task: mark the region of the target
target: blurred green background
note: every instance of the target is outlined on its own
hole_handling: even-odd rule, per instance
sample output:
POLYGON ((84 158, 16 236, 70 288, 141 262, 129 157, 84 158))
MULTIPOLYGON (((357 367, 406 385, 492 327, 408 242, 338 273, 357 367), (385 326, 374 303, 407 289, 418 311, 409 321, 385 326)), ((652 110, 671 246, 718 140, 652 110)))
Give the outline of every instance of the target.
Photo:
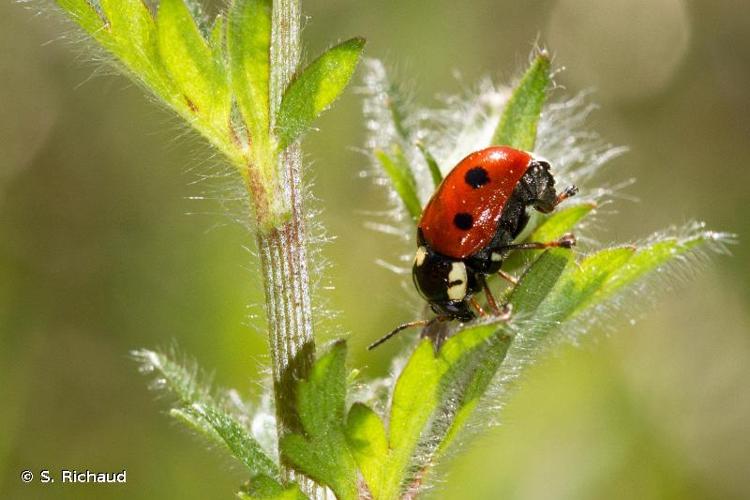
MULTIPOLYGON (((639 180, 625 192, 641 201, 616 200, 598 232, 603 243, 632 240, 673 223, 701 218, 714 228, 739 234, 733 257, 717 257, 694 281, 663 294, 658 303, 627 303, 623 318, 647 316, 633 325, 613 317, 616 333, 538 364, 503 415, 504 426, 490 430, 439 471, 443 488, 432 493, 435 498, 597 499, 602 498, 750 498, 750 267, 748 197, 750 182, 750 5, 745 0, 683 1, 679 0, 389 1, 320 0, 303 2, 308 19, 304 33, 308 54, 316 54, 335 36, 365 35, 370 56, 383 57, 412 88, 418 101, 431 104, 436 93, 457 92, 486 74, 506 81, 522 67, 535 39, 549 46, 564 71, 558 96, 593 87, 601 109, 592 117, 591 128, 632 150, 612 163, 602 181, 639 180)), ((38 4, 1 2, 0 6, 0 498, 229 498, 244 477, 241 469, 172 423, 127 354, 132 348, 176 345, 215 375, 216 383, 256 396, 268 357, 259 314, 260 286, 246 231, 224 214, 220 202, 189 198, 225 193, 230 180, 206 146, 124 79, 89 61, 78 32, 59 15, 36 15, 38 4), (126 486, 21 484, 21 469, 129 470, 126 486)), ((414 295, 403 279, 372 263, 411 250, 411 243, 364 229, 365 211, 383 208, 385 193, 357 175, 366 167, 360 97, 351 91, 320 123, 305 145, 321 222, 337 239, 321 249, 332 265, 326 269, 321 298, 339 316, 317 331, 320 341, 350 333, 351 362, 371 377, 385 374, 398 341, 370 354, 363 347, 391 327, 414 316, 414 295)))

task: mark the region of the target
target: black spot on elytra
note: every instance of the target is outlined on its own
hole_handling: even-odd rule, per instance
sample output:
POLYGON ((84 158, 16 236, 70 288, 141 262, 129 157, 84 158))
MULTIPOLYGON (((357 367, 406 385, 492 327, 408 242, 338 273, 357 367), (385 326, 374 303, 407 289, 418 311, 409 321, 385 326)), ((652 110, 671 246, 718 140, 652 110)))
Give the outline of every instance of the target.
POLYGON ((488 183, 489 181, 489 177, 486 169, 480 166, 476 166, 467 171, 464 178, 465 182, 473 188, 476 189, 488 183))
POLYGON ((456 214, 453 221, 455 226, 459 229, 464 230, 470 230, 473 226, 473 218, 470 214, 461 212, 456 214))

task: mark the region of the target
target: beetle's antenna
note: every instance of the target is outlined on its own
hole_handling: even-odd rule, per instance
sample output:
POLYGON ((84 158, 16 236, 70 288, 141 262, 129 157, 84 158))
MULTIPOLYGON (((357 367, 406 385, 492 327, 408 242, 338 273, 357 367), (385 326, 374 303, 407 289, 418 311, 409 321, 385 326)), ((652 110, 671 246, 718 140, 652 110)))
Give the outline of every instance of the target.
POLYGON ((371 350, 375 348, 388 340, 400 332, 406 329, 413 327, 422 326, 426 326, 433 322, 434 318, 430 320, 417 320, 405 323, 400 325, 387 334, 368 346, 368 350, 371 350))
POLYGON ((388 340, 403 330, 413 327, 421 326, 426 327, 437 321, 444 321, 449 318, 445 316, 437 316, 428 320, 417 320, 405 323, 400 325, 387 334, 368 346, 368 350, 372 350, 388 340))

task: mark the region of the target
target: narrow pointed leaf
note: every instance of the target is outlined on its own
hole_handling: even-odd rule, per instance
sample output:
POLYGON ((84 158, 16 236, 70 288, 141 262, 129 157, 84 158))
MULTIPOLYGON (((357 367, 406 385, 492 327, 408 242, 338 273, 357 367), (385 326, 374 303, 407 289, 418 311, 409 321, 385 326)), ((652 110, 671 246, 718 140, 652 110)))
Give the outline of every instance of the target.
POLYGON ((64 10, 65 10, 72 19, 91 35, 98 34, 106 27, 105 22, 96 10, 89 0, 56 0, 56 3, 64 10))
POLYGON ((675 237, 667 237, 636 249, 635 253, 627 263, 612 274, 604 285, 599 291, 596 298, 597 301, 605 300, 626 287, 634 283, 649 273, 672 261, 682 259, 687 254, 695 250, 702 245, 710 244, 723 241, 728 235, 707 231, 703 231, 683 238, 675 237))
POLYGON ((410 118, 412 111, 409 107, 403 89, 390 78, 381 60, 368 57, 364 62, 366 72, 364 79, 366 97, 364 101, 364 111, 366 119, 373 124, 370 128, 372 133, 371 142, 374 148, 389 149, 394 143, 403 146, 412 145, 414 132, 411 128, 410 118))
POLYGON ((348 84, 360 59, 365 42, 363 38, 353 38, 329 49, 303 70, 288 87, 283 97, 279 112, 277 126, 280 149, 284 149, 309 129, 315 119, 339 97, 348 84))
POLYGON ((248 468, 252 475, 263 474, 276 478, 280 477, 278 466, 265 452, 260 445, 236 417, 224 409, 210 394, 209 386, 199 383, 194 370, 189 369, 163 354, 147 350, 133 351, 133 356, 141 365, 141 371, 154 374, 159 382, 159 386, 177 398, 178 405, 170 411, 170 415, 215 444, 225 448, 248 468))
POLYGON ((244 426, 232 415, 219 408, 196 403, 183 411, 191 416, 208 424, 220 438, 233 455, 245 465, 253 476, 263 474, 276 479, 281 477, 277 466, 266 454, 258 442, 252 437, 244 426))
POLYGON ((390 179, 393 187, 413 221, 418 221, 422 211, 422 206, 417 193, 416 181, 410 166, 399 146, 394 146, 392 153, 388 154, 383 151, 375 151, 375 156, 390 179))
POLYGON ((572 231, 575 226, 596 208, 596 204, 592 203, 581 203, 579 204, 573 204, 559 208, 552 214, 542 221, 534 230, 529 237, 528 241, 546 242, 555 240, 572 231))
POLYGON ((228 73, 226 57, 225 41, 226 27, 225 19, 222 15, 218 15, 215 20, 210 32, 210 43, 214 57, 214 58, 222 69, 224 71, 228 73))
POLYGON ((150 86, 153 91, 169 102, 172 98, 172 88, 161 64, 158 46, 156 25, 151 13, 142 0, 100 0, 100 5, 108 22, 107 37, 103 38, 97 38, 105 47, 116 55, 137 76, 150 86))
POLYGON ((422 154, 428 166, 433 182, 434 187, 436 188, 439 186, 443 179, 442 173, 438 164, 434 157, 422 142, 418 142, 417 145, 418 148, 422 154))
POLYGON ((247 127, 256 146, 260 142, 267 143, 270 129, 269 98, 271 19, 271 0, 235 0, 230 10, 227 35, 227 45, 230 63, 231 85, 247 127))
POLYGON ((531 65, 513 92, 503 112, 502 116, 493 136, 492 144, 501 145, 508 145, 521 150, 533 151, 536 140, 537 127, 544 103, 546 101, 548 88, 551 82, 551 66, 549 55, 543 51, 538 53, 531 65))
POLYGON ((547 330, 556 323, 567 319, 585 308, 611 275, 628 262, 635 252, 634 247, 618 247, 602 250, 586 257, 575 266, 569 266, 565 273, 539 309, 539 315, 548 320, 547 330))
POLYGON ((161 0, 158 12, 158 41, 161 58, 185 105, 193 114, 220 131, 225 129, 228 123, 230 99, 225 73, 212 54, 212 49, 204 38, 191 14, 183 0, 161 0))
POLYGON ((559 279, 565 269, 573 263, 573 252, 563 249, 551 249, 543 252, 526 271, 522 276, 518 285, 514 288, 509 300, 513 307, 513 315, 518 316, 531 316, 547 297, 559 279))

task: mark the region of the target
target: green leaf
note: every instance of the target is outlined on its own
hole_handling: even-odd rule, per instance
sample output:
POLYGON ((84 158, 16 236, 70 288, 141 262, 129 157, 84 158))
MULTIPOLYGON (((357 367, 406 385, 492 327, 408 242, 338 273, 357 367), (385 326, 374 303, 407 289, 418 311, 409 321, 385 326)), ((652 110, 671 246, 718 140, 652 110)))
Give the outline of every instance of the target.
POLYGON ((226 27, 225 18, 220 14, 216 16, 210 32, 210 43, 213 50, 215 59, 220 60, 222 65, 227 64, 224 60, 226 27))
POLYGON ((100 32, 102 36, 95 36, 105 47, 116 55, 132 72, 136 76, 146 83, 158 95, 170 103, 173 96, 171 84, 162 67, 158 47, 156 25, 150 11, 142 0, 100 0, 99 2, 108 22, 108 29, 100 32))
POLYGON ((388 440, 383 422, 375 412, 362 403, 355 403, 350 410, 347 422, 346 433, 348 445, 370 490, 373 498, 382 498, 381 491, 382 473, 388 457, 388 440))
POLYGON ((596 208, 596 203, 588 203, 572 204, 558 209, 552 214, 544 219, 534 230, 529 237, 527 241, 546 242, 556 240, 568 233, 582 220, 596 208))
POLYGON ((438 164, 435 158, 421 141, 417 142, 417 147, 422 154, 428 166, 433 182, 435 188, 437 188, 441 183, 443 179, 442 173, 438 164))
POLYGON ((505 325, 490 323, 469 326, 446 341, 436 356, 431 340, 423 340, 412 355, 400 375, 394 390, 390 416, 389 453, 379 489, 381 498, 397 498, 409 482, 416 479, 420 471, 427 463, 431 452, 450 428, 452 418, 458 409, 468 401, 491 376, 486 370, 492 357, 500 363, 512 337, 504 332, 505 325))
POLYGON ((303 70, 291 83, 284 94, 280 107, 277 125, 280 149, 284 149, 308 129, 314 120, 338 98, 348 84, 360 59, 365 42, 363 38, 353 38, 330 48, 303 70))
POLYGON ((545 319, 544 325, 536 334, 546 333, 558 322, 562 322, 588 306, 595 295, 611 275, 624 265, 633 256, 635 249, 631 247, 617 247, 602 250, 586 257, 575 265, 569 265, 565 272, 538 310, 539 317, 545 319))
POLYGON ((535 143, 538 123, 551 81, 551 65, 549 56, 546 51, 541 51, 537 55, 529 68, 513 92, 503 112, 502 116, 493 136, 492 144, 509 146, 526 151, 533 151, 535 143))
POLYGON ((198 116, 217 131, 225 135, 229 120, 230 98, 226 74, 214 56, 208 43, 203 37, 191 14, 183 0, 161 0, 158 11, 158 41, 161 58, 185 105, 193 115, 198 116))
POLYGON ((613 273, 597 293, 596 300, 601 301, 606 299, 639 280, 649 273, 672 261, 680 259, 689 252, 693 251, 699 246, 719 241, 727 235, 710 232, 701 232, 684 238, 668 237, 656 241, 640 248, 636 248, 635 253, 626 264, 613 273))
POLYGON ((547 297, 565 269, 573 263, 573 253, 565 249, 550 249, 543 252, 525 272, 519 281, 519 285, 514 288, 509 300, 513 307, 513 316, 531 316, 547 297))
POLYGON ((200 424, 206 424, 212 429, 234 456, 244 464, 253 476, 261 474, 277 479, 281 477, 277 466, 266 454, 260 445, 249 433, 237 418, 218 407, 197 403, 190 407, 177 410, 183 413, 179 418, 184 418, 185 414, 200 424))
POLYGON ((230 10, 227 34, 227 46, 230 64, 231 86, 247 128, 252 137, 255 147, 268 144, 270 131, 269 92, 270 70, 271 0, 235 0, 230 10))
POLYGON ((133 357, 140 363, 142 372, 155 375, 158 385, 175 396, 178 400, 179 405, 170 411, 170 415, 216 444, 229 450, 233 456, 243 463, 253 475, 262 474, 275 478, 280 478, 279 470, 275 462, 265 453, 260 445, 250 434, 238 418, 223 408, 210 394, 209 388, 198 381, 195 370, 188 369, 163 354, 144 349, 132 353, 133 357))
POLYGON ((70 17, 90 34, 93 35, 105 28, 106 22, 99 14, 89 0, 56 0, 57 4, 68 13, 70 17))
POLYGON ((297 390, 297 411, 305 434, 288 434, 282 437, 280 444, 283 456, 299 470, 320 483, 326 485, 332 489, 339 499, 356 499, 358 494, 357 490, 356 463, 347 446, 345 430, 346 367, 345 369, 346 343, 341 341, 334 344, 330 351, 320 358, 314 365, 308 378, 299 382, 297 390))
POLYGON ((410 215, 415 222, 419 220, 422 210, 422 206, 417 193, 416 181, 410 166, 400 147, 394 145, 391 155, 379 150, 374 152, 376 158, 379 162, 390 179, 394 189, 399 196, 410 215))
POLYGON ((412 114, 403 90, 398 84, 390 79, 382 61, 373 58, 369 58, 365 60, 366 74, 364 80, 366 87, 366 95, 364 109, 366 120, 374 122, 374 130, 376 130, 374 147, 379 148, 390 147, 394 142, 404 146, 414 144, 413 132, 410 127, 411 123, 407 118, 412 114))
POLYGON ((274 480, 264 475, 260 475, 252 478, 248 484, 244 485, 240 492, 238 492, 237 497, 243 500, 305 500, 309 497, 303 494, 296 483, 292 483, 285 486, 274 480))

